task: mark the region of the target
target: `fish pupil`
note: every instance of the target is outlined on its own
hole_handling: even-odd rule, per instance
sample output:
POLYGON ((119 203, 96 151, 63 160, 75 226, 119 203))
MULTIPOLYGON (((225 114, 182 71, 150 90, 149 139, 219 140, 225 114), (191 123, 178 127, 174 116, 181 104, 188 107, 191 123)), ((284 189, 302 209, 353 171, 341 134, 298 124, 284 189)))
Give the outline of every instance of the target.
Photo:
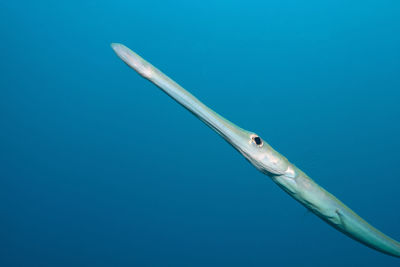
POLYGON ((254 141, 257 145, 261 145, 262 143, 261 138, 257 136, 258 137, 254 137, 253 139, 254 141))

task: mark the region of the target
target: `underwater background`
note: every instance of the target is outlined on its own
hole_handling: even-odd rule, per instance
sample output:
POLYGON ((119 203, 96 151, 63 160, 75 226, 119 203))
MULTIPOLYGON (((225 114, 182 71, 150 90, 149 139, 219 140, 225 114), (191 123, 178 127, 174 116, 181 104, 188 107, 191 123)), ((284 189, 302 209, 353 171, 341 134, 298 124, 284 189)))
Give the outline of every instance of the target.
POLYGON ((336 196, 374 226, 395 239, 400 240, 400 90, 400 3, 396 1, 211 1, 0 1, 0 266, 400 266, 400 260, 375 251, 345 236, 309 212, 253 167, 225 141, 150 83, 123 64, 110 47, 110 42, 121 42, 140 54, 216 111, 241 127, 256 132, 318 183, 336 196))

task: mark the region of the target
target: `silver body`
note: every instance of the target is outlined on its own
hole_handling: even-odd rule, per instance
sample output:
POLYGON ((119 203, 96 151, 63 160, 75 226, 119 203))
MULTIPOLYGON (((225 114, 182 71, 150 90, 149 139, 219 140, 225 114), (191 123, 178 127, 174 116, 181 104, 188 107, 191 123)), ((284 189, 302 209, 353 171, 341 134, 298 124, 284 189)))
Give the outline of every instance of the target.
POLYGON ((370 247, 382 252, 400 258, 400 243, 387 236, 370 225, 335 197, 317 184, 304 173, 264 141, 255 133, 244 130, 230 122, 206 106, 200 101, 156 68, 128 48, 121 44, 112 44, 112 48, 123 61, 145 78, 152 82, 214 130, 236 149, 251 163, 262 172, 267 175, 286 192, 315 214, 340 231, 352 238, 370 247))

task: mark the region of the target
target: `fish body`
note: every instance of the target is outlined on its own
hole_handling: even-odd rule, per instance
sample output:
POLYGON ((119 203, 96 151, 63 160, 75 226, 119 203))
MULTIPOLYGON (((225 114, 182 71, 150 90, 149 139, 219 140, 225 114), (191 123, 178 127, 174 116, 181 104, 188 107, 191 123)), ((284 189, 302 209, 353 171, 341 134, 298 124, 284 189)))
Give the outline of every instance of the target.
POLYGON ((350 237, 374 249, 395 257, 400 257, 400 243, 384 234, 369 224, 334 196, 316 183, 303 172, 262 139, 256 133, 242 129, 224 118, 211 109, 159 70, 124 45, 113 43, 112 47, 118 56, 129 66, 135 70, 143 77, 153 83, 172 98, 192 113, 222 137, 237 150, 255 167, 263 173, 269 176, 282 189, 316 215, 335 228, 350 237))

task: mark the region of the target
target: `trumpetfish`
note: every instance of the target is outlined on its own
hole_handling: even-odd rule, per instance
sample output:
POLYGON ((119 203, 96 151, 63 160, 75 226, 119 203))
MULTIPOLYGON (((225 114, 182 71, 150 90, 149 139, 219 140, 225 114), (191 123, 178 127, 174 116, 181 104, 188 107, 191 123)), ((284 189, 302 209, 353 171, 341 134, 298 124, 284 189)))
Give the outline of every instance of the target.
POLYGON ((111 46, 120 59, 144 78, 148 80, 154 84, 211 128, 242 154, 254 167, 271 178, 275 183, 296 200, 327 223, 348 236, 371 248, 395 257, 400 257, 400 243, 384 234, 372 226, 330 193, 321 187, 285 157, 275 150, 256 133, 242 129, 215 112, 151 64, 122 44, 112 43, 111 46))

